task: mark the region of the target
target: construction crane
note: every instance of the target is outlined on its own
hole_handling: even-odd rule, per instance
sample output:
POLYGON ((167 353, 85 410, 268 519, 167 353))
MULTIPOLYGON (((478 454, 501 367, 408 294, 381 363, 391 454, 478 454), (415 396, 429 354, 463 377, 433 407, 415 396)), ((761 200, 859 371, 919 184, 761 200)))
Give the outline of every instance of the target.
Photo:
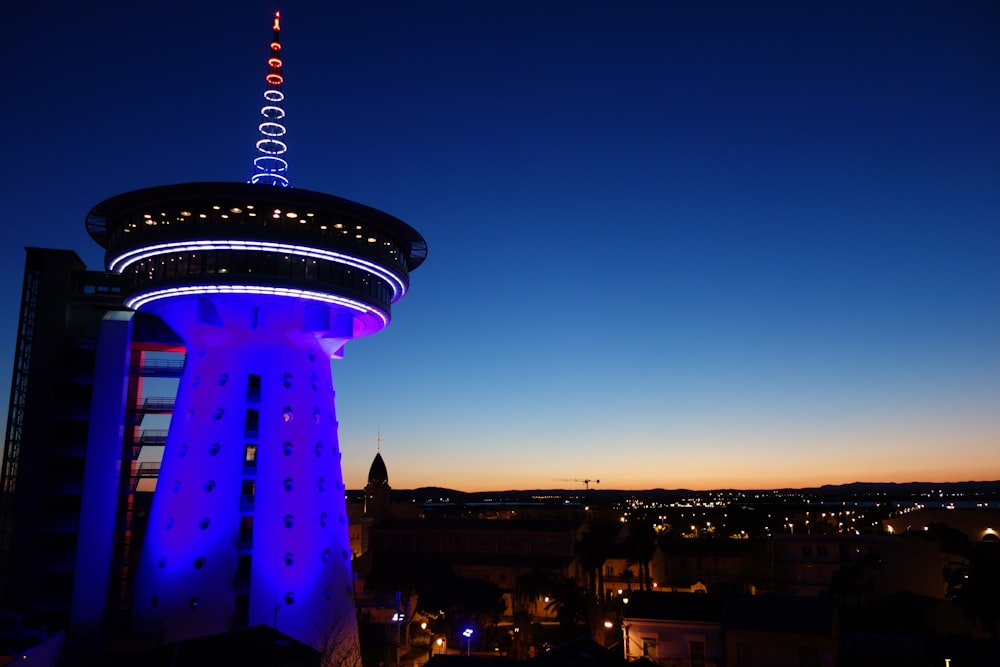
POLYGON ((592 479, 565 478, 558 478, 553 480, 559 482, 581 482, 585 484, 585 489, 589 491, 589 485, 592 481, 596 484, 600 483, 599 479, 590 480, 592 479))

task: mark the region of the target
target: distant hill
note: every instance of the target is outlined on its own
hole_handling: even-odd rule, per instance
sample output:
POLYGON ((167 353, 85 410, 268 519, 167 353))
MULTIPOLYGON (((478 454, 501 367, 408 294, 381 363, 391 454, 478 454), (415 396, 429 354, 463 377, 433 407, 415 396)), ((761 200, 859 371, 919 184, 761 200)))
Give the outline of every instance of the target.
POLYGON ((556 489, 500 490, 469 492, 439 487, 422 487, 410 490, 394 489, 392 493, 395 502, 434 502, 457 503, 488 502, 529 502, 544 499, 557 502, 573 501, 606 504, 634 498, 656 499, 664 501, 729 493, 744 495, 759 493, 769 495, 792 493, 804 496, 846 498, 873 498, 898 499, 935 496, 946 499, 950 496, 961 496, 967 499, 978 497, 1000 499, 1000 481, 966 481, 949 483, 933 482, 912 482, 902 483, 880 482, 857 482, 846 484, 798 488, 737 490, 723 489, 697 491, 688 489, 668 489, 658 488, 645 490, 587 489, 556 489))

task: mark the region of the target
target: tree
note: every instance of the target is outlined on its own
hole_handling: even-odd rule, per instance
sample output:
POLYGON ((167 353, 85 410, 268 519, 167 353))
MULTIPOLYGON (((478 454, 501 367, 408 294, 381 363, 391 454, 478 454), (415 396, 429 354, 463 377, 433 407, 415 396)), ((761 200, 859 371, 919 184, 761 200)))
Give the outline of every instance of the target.
POLYGON ((556 579, 551 572, 537 568, 520 574, 515 578, 515 588, 513 598, 514 612, 533 610, 539 598, 549 595, 556 583, 556 579))
POLYGON ((656 548, 656 533, 650 521, 645 517, 634 517, 628 524, 628 536, 624 542, 629 563, 637 566, 639 587, 642 590, 649 590, 651 586, 651 578, 649 565, 656 548))
POLYGON ((360 645, 356 620, 352 614, 346 613, 333 621, 328 631, 326 640, 323 645, 321 667, 361 667, 362 662, 360 645))
POLYGON ((401 642, 404 647, 409 647, 409 632, 413 613, 419 606, 421 596, 439 582, 454 577, 451 568, 439 562, 423 558, 418 554, 395 551, 390 551, 377 554, 373 561, 372 568, 365 580, 365 585, 368 590, 400 595, 401 600, 406 600, 405 608, 397 611, 407 612, 401 627, 402 635, 401 642))
POLYGON ((1000 559, 1000 543, 974 543, 964 564, 945 569, 945 580, 948 594, 962 610, 968 618, 981 624, 992 640, 1000 639, 1000 559))
POLYGON ((452 576, 437 581, 425 591, 420 600, 420 608, 432 614, 439 614, 439 621, 447 630, 447 634, 455 636, 461 625, 468 622, 479 626, 476 635, 478 642, 488 635, 487 628, 496 626, 506 607, 500 588, 495 583, 482 579, 452 576))
POLYGON ((588 615, 589 604, 591 599, 590 592, 586 586, 580 586, 573 578, 565 577, 557 580, 550 594, 550 600, 546 607, 547 610, 554 612, 559 623, 565 633, 569 635, 582 624, 589 629, 590 625, 588 615))
POLYGON ((614 534, 615 524, 591 522, 587 525, 576 545, 577 556, 588 577, 588 591, 594 600, 604 601, 604 579, 603 566, 609 555, 614 534))

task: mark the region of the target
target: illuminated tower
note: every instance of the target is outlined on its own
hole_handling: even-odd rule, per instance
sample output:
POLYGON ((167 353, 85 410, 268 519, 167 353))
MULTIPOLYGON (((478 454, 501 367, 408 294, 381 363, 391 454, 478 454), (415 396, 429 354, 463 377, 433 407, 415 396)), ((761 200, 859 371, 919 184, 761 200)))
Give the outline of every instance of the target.
POLYGON ((346 642, 356 637, 349 541, 330 363, 348 341, 377 332, 390 323, 390 306, 407 292, 408 274, 426 258, 426 242, 413 228, 388 214, 335 196, 286 187, 283 135, 277 13, 255 176, 250 183, 192 183, 151 188, 118 195, 96 205, 87 217, 88 233, 105 248, 107 269, 122 274, 126 306, 159 316, 184 340, 187 353, 142 550, 132 606, 134 618, 161 622, 168 642, 248 625, 266 624, 322 650, 331 631, 346 642))

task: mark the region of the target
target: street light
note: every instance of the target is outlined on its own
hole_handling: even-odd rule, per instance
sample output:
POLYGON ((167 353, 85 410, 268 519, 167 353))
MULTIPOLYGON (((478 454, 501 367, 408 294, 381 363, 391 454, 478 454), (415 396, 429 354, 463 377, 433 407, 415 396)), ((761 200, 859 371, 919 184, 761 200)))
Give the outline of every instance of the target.
POLYGON ((467 656, 471 656, 471 638, 474 633, 473 628, 465 628, 461 634, 467 639, 467 656))

